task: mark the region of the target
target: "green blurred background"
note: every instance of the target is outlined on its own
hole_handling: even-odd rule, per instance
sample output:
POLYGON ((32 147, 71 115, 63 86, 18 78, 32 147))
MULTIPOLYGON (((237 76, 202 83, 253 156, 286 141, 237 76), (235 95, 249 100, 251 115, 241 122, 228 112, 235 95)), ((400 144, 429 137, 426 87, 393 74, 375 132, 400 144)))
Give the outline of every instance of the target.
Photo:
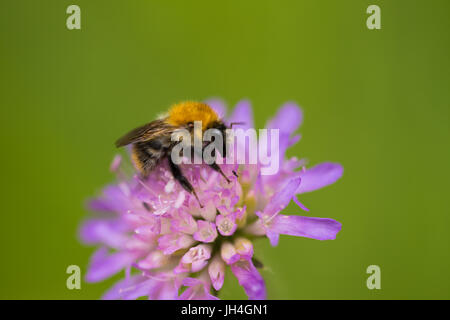
MULTIPOLYGON (((257 127, 261 127, 283 102, 294 99, 304 108, 305 120, 300 132, 304 137, 289 153, 308 158, 311 165, 324 161, 338 161, 345 167, 344 177, 334 185, 300 198, 314 216, 335 218, 344 224, 336 241, 327 242, 283 236, 278 247, 272 249, 267 240, 257 242, 257 254, 268 268, 264 272, 270 299, 387 299, 450 298, 449 141, 450 30, 449 1, 374 0, 282 1, 152 1, 74 0, 34 1, 2 0, 0 4, 1 62, 1 207, 1 230, 0 299, 96 299, 123 274, 99 284, 82 284, 82 290, 66 289, 66 266, 76 264, 85 272, 92 248, 82 246, 77 239, 77 228, 88 213, 84 207, 86 199, 99 193, 102 187, 115 179, 107 169, 116 151, 112 142, 127 130, 152 119, 172 103, 185 99, 224 98, 231 106, 244 97, 250 99, 254 107, 257 127), (71 3, 81 6, 82 29, 70 31, 66 29, 66 9, 71 3), (366 9, 371 3, 381 6, 382 30, 367 30, 366 9), (373 264, 381 266, 381 290, 368 290, 366 268, 373 264)), ((228 276, 221 298, 246 298, 243 290, 228 276)), ((290 205, 291 212, 300 210, 294 205, 290 205)))

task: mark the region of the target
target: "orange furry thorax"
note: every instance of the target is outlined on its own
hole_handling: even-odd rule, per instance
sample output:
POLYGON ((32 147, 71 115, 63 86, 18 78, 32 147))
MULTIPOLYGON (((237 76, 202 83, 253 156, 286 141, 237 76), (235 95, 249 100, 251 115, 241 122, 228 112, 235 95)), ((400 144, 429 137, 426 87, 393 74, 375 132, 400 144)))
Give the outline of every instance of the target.
POLYGON ((191 101, 186 101, 174 105, 170 108, 168 117, 167 118, 167 122, 171 125, 176 126, 176 127, 185 125, 190 122, 201 121, 202 123, 202 129, 204 130, 210 127, 212 123, 217 122, 219 118, 216 112, 208 105, 204 103, 191 101))

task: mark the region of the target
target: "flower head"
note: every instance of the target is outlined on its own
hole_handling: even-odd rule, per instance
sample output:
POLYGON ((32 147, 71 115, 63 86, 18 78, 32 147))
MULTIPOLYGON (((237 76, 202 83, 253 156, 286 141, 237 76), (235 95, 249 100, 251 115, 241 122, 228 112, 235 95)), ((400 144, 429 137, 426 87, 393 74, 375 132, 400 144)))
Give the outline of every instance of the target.
MULTIPOLYGON (((117 174, 118 182, 105 188, 101 196, 90 202, 90 209, 103 214, 85 221, 80 230, 81 239, 86 243, 100 247, 92 257, 86 279, 91 282, 101 281, 125 269, 127 277, 118 283, 104 295, 104 299, 135 299, 141 297, 152 299, 218 299, 214 294, 219 292, 224 282, 226 267, 230 269, 250 299, 266 299, 266 291, 264 281, 253 261, 255 261, 252 239, 259 237, 267 237, 273 246, 277 246, 280 234, 324 240, 334 240, 342 225, 333 219, 280 214, 293 199, 302 210, 309 211, 297 198, 299 194, 316 190, 333 183, 342 176, 343 168, 337 163, 323 163, 308 169, 304 167, 305 162, 296 158, 285 159, 285 150, 299 140, 300 136, 294 134, 302 122, 302 111, 293 103, 286 103, 267 125, 267 129, 278 129, 278 144, 266 140, 254 150, 251 146, 236 144, 236 150, 242 151, 248 156, 255 152, 276 155, 279 162, 279 169, 271 175, 260 174, 267 163, 260 161, 254 164, 222 164, 221 168, 230 182, 206 165, 182 165, 183 172, 194 188, 202 202, 202 207, 193 195, 185 191, 170 173, 167 163, 163 162, 145 179, 135 174, 129 178, 123 171, 121 157, 115 157, 110 169, 117 174)), ((253 123, 251 108, 248 101, 241 101, 226 122, 244 122, 244 129, 251 128, 253 123)), ((208 102, 221 115, 226 114, 224 104, 217 99, 208 102)))

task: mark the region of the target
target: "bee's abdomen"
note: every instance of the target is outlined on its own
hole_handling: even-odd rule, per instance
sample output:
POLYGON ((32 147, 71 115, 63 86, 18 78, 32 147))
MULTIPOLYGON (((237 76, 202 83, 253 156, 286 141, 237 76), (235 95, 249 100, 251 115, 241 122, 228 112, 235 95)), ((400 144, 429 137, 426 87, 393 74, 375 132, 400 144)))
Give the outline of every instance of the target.
POLYGON ((164 146, 164 142, 158 139, 154 139, 149 141, 137 143, 133 145, 132 152, 132 158, 135 164, 141 173, 146 176, 156 167, 159 162, 166 154, 167 150, 164 146))

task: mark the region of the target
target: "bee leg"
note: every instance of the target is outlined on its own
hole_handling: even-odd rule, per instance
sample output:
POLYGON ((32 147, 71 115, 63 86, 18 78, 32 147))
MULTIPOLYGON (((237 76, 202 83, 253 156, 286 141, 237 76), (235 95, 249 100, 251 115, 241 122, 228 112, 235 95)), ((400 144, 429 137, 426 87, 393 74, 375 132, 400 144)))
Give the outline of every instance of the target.
POLYGON ((218 172, 225 178, 228 183, 232 183, 231 182, 228 178, 223 172, 217 163, 213 163, 209 165, 212 169, 218 172))
POLYGON ((235 173, 237 172, 233 170, 232 172, 234 176, 238 178, 239 177, 237 173, 235 173))
MULTIPOLYGON (((213 162, 213 163, 208 165, 214 170, 218 172, 225 178, 228 183, 232 183, 231 182, 228 178, 223 172, 217 163, 213 162)), ((215 149, 214 149, 211 154, 214 158, 215 156, 215 149)))
POLYGON ((185 190, 192 194, 193 194, 202 209, 204 207, 200 201, 197 195, 195 190, 191 184, 183 174, 181 171, 180 167, 174 163, 173 163, 170 156, 168 157, 169 161, 169 164, 170 170, 175 180, 177 180, 185 190))

